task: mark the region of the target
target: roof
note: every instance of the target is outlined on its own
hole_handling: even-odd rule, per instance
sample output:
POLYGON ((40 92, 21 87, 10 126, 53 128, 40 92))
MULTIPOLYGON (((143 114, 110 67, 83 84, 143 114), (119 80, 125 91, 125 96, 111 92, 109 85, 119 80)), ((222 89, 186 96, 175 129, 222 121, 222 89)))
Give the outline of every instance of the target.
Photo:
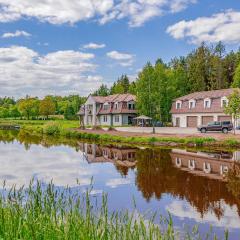
POLYGON ((232 94, 235 89, 234 88, 230 88, 228 89, 214 90, 210 91, 206 91, 196 92, 180 97, 174 100, 176 101, 180 100, 181 101, 185 101, 193 99, 197 99, 214 98, 220 98, 226 96, 230 96, 228 95, 232 94))
POLYGON ((140 120, 150 120, 153 118, 149 117, 145 116, 146 115, 142 115, 133 119, 140 120))
POLYGON ((136 96, 131 94, 113 94, 115 95, 110 95, 105 97, 103 96, 92 96, 92 97, 95 101, 99 103, 114 102, 123 102, 136 101, 136 96))

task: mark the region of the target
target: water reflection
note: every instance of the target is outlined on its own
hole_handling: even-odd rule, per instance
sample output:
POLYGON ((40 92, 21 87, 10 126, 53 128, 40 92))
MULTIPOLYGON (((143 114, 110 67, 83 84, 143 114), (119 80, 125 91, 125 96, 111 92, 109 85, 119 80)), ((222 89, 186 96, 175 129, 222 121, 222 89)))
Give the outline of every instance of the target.
POLYGON ((80 179, 81 185, 88 185, 93 177, 94 181, 94 193, 98 194, 104 191, 109 193, 110 204, 114 210, 123 207, 127 207, 132 199, 133 193, 143 210, 150 209, 163 211, 169 211, 180 225, 187 222, 192 224, 199 223, 205 224, 210 223, 222 230, 226 227, 234 229, 240 228, 240 163, 240 152, 217 151, 213 152, 197 151, 190 151, 178 149, 163 149, 157 148, 147 149, 125 146, 102 146, 91 143, 83 143, 60 138, 34 137, 18 132, 0 132, 0 161, 1 165, 0 172, 0 180, 7 179, 9 186, 13 184, 27 184, 33 176, 46 182, 53 179, 56 185, 61 186, 68 185, 76 188, 76 179, 80 179))

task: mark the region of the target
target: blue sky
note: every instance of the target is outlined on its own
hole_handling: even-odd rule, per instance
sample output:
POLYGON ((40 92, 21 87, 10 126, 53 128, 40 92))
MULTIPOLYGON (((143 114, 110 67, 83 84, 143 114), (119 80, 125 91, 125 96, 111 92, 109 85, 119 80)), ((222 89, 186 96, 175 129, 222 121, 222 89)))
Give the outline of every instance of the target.
POLYGON ((52 0, 10 0, 0 0, 0 85, 0 96, 10 96, 21 97, 27 94, 42 97, 47 94, 65 95, 76 93, 83 95, 87 95, 103 83, 110 85, 122 74, 128 74, 133 80, 147 61, 153 62, 160 57, 167 62, 175 56, 186 55, 203 41, 212 44, 222 40, 226 45, 228 50, 236 50, 240 45, 240 4, 238 0, 136 0, 52 0))

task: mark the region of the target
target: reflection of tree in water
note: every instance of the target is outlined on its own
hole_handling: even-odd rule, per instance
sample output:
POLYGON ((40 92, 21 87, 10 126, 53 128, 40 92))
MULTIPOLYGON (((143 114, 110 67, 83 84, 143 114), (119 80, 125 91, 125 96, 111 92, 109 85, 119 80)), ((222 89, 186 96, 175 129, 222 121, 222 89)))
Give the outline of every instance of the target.
POLYGON ((171 158, 169 154, 169 150, 154 149, 150 150, 139 150, 137 153, 137 163, 136 184, 138 188, 142 193, 144 197, 149 201, 153 196, 160 200, 163 193, 169 193, 178 198, 187 200, 202 216, 209 211, 213 211, 219 219, 224 215, 224 209, 223 200, 232 207, 235 203, 240 210, 240 202, 235 199, 235 198, 228 190, 225 182, 194 175, 174 167, 171 161, 171 158))
POLYGON ((44 148, 49 148, 53 146, 59 146, 63 145, 71 147, 74 147, 77 151, 79 146, 75 139, 70 139, 62 137, 57 137, 42 135, 37 135, 31 134, 22 130, 18 131, 0 130, 0 142, 7 143, 14 142, 12 141, 16 140, 21 144, 23 144, 26 150, 30 150, 31 145, 40 145, 46 147, 44 148))
MULTIPOLYGON (((235 163, 232 169, 230 169, 226 177, 227 179, 227 187, 228 189, 237 200, 239 205, 240 205, 240 163, 235 163)), ((240 211, 238 208, 239 214, 240 216, 240 211)))

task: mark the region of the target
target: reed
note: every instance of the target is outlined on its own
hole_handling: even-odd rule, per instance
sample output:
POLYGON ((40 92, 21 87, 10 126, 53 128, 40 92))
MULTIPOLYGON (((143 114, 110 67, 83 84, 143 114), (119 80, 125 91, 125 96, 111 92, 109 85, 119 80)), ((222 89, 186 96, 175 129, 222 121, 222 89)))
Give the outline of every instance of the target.
MULTIPOLYGON (((117 240, 142 239, 151 240, 155 239, 164 240, 170 240, 179 239, 178 234, 174 231, 173 222, 170 215, 168 219, 161 220, 159 224, 155 224, 156 216, 154 215, 149 221, 142 215, 136 211, 125 211, 109 212, 107 202, 107 195, 103 194, 100 206, 93 204, 93 199, 90 194, 90 190, 84 193, 74 192, 69 187, 58 189, 51 183, 46 186, 37 181, 34 185, 32 180, 28 187, 22 187, 17 189, 13 187, 9 190, 3 189, 0 198, 0 239, 32 239, 36 240, 44 239, 48 240, 61 239, 68 240, 74 239, 93 240, 117 240)), ((192 235, 187 234, 188 239, 196 239, 191 237, 192 235)))

